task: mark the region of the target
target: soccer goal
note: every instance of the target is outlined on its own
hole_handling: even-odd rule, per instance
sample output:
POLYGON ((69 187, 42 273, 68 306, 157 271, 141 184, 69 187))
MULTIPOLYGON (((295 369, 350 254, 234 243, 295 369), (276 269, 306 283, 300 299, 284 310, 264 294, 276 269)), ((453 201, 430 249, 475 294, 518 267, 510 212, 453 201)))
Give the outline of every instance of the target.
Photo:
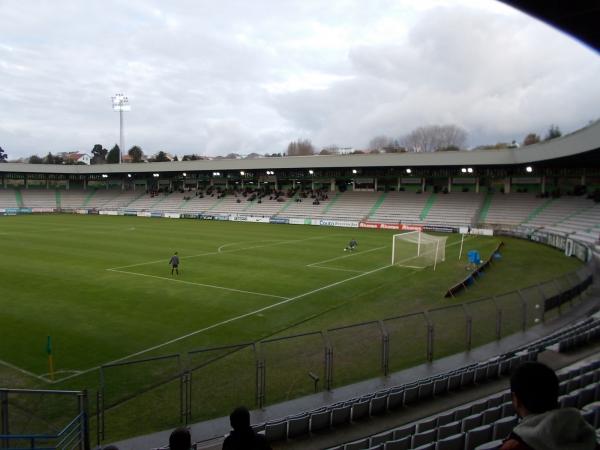
POLYGON ((392 265, 396 265, 402 267, 417 268, 421 269, 432 266, 435 271, 438 262, 443 262, 445 259, 445 249, 447 237, 440 237, 427 234, 420 231, 406 232, 408 233, 396 234, 393 237, 392 252, 392 265))

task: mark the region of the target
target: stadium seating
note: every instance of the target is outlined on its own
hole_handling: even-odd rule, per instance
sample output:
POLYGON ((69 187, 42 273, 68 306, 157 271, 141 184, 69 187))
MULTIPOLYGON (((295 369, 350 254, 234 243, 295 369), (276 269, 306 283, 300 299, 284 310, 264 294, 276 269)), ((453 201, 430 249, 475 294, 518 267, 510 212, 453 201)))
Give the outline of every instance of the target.
POLYGON ((418 223, 423 223, 442 226, 453 226, 457 227, 464 226, 471 226, 475 225, 478 211, 481 207, 484 196, 485 195, 467 192, 467 193, 458 192, 449 194, 438 194, 435 201, 424 220, 420 220, 418 223))
POLYGON ((13 208, 18 207, 16 195, 14 189, 0 189, 0 208, 13 208))
POLYGON ((372 221, 384 223, 403 223, 414 224, 420 222, 420 215, 427 201, 429 194, 417 194, 413 192, 389 192, 384 201, 377 211, 368 219, 372 221))
MULTIPOLYGON (((410 383, 389 388, 308 411, 253 426, 257 431, 262 432, 272 441, 292 439, 335 428, 359 423, 363 420, 433 399, 449 392, 455 392, 509 374, 513 368, 525 361, 537 359, 537 355, 546 349, 567 351, 600 338, 600 317, 596 315, 560 329, 545 337, 483 362, 468 365, 410 383)), ((436 449, 474 449, 481 445, 495 445, 512 430, 516 422, 509 391, 503 391, 424 419, 342 444, 331 448, 336 450, 349 449, 376 449, 399 448, 414 449, 429 445, 436 449)), ((600 360, 582 364, 576 364, 558 372, 560 383, 560 403, 562 407, 571 406, 583 409, 589 405, 586 416, 590 423, 597 424, 600 419, 600 360)))
POLYGON ((535 194, 527 193, 516 193, 512 194, 493 194, 485 222, 489 224, 518 225, 524 222, 533 211, 542 206, 547 199, 537 197, 535 194))
POLYGON ((151 194, 144 191, 122 191, 118 189, 84 190, 80 189, 62 190, 57 194, 56 190, 34 189, 0 189, 0 207, 61 208, 66 209, 87 208, 144 211, 150 210, 167 212, 247 215, 268 217, 305 218, 337 220, 368 221, 385 223, 460 227, 464 226, 493 225, 503 227, 519 226, 529 230, 546 230, 553 233, 571 237, 586 243, 595 244, 600 240, 600 206, 589 199, 581 197, 542 198, 530 193, 492 194, 484 224, 477 223, 485 199, 485 195, 469 192, 455 192, 444 194, 405 192, 362 192, 324 193, 330 197, 320 199, 317 205, 307 191, 303 196, 297 190, 291 199, 282 194, 279 199, 258 196, 249 201, 258 191, 246 190, 246 197, 239 191, 222 196, 216 190, 199 195, 196 191, 191 191, 151 194), (22 205, 17 204, 19 194, 22 199, 22 205))
POLYGON ((56 200, 56 194, 54 190, 38 189, 25 189, 20 191, 22 196, 23 204, 24 207, 33 208, 55 208, 58 206, 56 200))
MULTIPOLYGON (((503 391, 442 413, 333 447, 328 450, 369 449, 416 449, 426 445, 431 445, 437 450, 447 449, 466 450, 496 448, 518 422, 512 403, 510 391, 503 391)), ((581 364, 577 363, 558 372, 561 393, 559 400, 561 407, 572 406, 581 409, 585 419, 593 426, 597 428, 600 423, 600 360, 581 364)))

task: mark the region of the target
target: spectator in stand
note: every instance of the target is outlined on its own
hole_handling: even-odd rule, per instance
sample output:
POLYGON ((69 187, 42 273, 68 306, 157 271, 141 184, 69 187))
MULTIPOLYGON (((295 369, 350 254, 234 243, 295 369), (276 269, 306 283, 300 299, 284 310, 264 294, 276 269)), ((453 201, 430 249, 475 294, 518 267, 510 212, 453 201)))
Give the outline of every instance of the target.
POLYGON ((594 450, 600 448, 597 443, 594 429, 583 419, 579 411, 574 408, 559 408, 558 400, 559 388, 559 381, 553 370, 541 363, 535 362, 528 362, 521 365, 516 369, 511 377, 511 389, 513 405, 518 416, 522 418, 521 422, 516 426, 504 442, 500 450, 594 450))
POLYGON ((250 413, 246 407, 241 406, 235 409, 230 415, 230 424, 233 429, 224 441, 222 449, 225 450, 271 450, 271 447, 264 436, 256 433, 250 426, 250 413))
POLYGON ((191 443, 191 436, 190 432, 187 428, 181 427, 175 429, 171 434, 169 440, 169 450, 190 450, 192 446, 191 443))

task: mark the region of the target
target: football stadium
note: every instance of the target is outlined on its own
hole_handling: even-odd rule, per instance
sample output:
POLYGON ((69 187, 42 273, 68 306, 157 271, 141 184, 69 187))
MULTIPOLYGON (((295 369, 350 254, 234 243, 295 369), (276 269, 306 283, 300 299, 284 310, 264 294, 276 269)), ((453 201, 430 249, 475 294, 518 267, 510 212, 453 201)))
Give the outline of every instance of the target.
POLYGON ((559 408, 575 408, 595 430, 600 426, 600 293, 597 282, 600 253, 600 120, 569 134, 523 147, 453 151, 210 159, 132 164, 59 165, 12 162, 0 163, 0 449, 90 449, 115 444, 121 449, 168 448, 172 429, 187 427, 195 450, 220 448, 231 429, 229 414, 242 404, 251 411, 251 429, 276 449, 497 449, 520 421, 509 386, 510 375, 523 363, 541 361, 557 372, 559 408))

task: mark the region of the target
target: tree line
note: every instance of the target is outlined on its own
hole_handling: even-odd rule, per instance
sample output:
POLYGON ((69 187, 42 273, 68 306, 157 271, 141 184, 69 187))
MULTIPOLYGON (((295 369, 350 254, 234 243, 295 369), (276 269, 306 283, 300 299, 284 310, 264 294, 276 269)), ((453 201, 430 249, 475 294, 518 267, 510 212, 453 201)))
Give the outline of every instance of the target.
MULTIPOLYGON (((375 153, 430 152, 464 150, 467 139, 467 132, 462 128, 456 125, 430 125, 416 128, 406 135, 394 138, 384 135, 378 135, 370 140, 365 150, 350 149, 348 153, 356 154, 375 153)), ((289 143, 285 152, 260 155, 256 152, 245 156, 235 153, 230 153, 225 156, 218 156, 211 159, 250 159, 262 157, 303 156, 318 154, 323 155, 335 155, 347 150, 335 145, 324 146, 318 153, 310 139, 299 139, 289 143)), ((151 157, 147 157, 140 146, 134 145, 127 152, 127 161, 133 163, 179 161, 177 156, 171 157, 165 151, 160 151, 151 157)), ((91 151, 91 164, 114 164, 119 162, 120 147, 115 144, 109 151, 100 144, 95 144, 91 151)), ((31 155, 27 161, 32 164, 77 164, 77 162, 67 157, 67 153, 54 154, 50 152, 45 156, 31 155)), ((526 146, 560 137, 562 133, 557 125, 551 124, 543 139, 537 133, 528 133, 520 144, 526 146)), ((484 145, 476 148, 483 149, 514 148, 520 146, 515 140, 510 143, 502 142, 490 145, 484 145)), ((209 159, 193 153, 182 156, 181 161, 188 161, 209 159)), ((6 162, 8 156, 0 146, 0 163, 6 162)))

